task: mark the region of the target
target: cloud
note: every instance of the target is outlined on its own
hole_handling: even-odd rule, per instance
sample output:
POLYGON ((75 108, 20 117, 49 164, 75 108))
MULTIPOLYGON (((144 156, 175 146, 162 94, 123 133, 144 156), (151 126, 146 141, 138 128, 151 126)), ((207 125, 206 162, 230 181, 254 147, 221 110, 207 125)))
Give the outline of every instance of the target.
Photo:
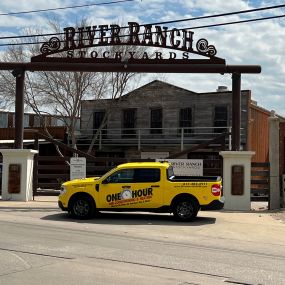
MULTIPOLYGON (((274 109, 285 116, 285 87, 283 82, 285 77, 284 37, 285 33, 285 18, 281 19, 225 26, 214 28, 197 29, 193 30, 195 43, 199 38, 205 38, 216 47, 218 52, 217 56, 226 59, 227 64, 256 64, 262 66, 262 73, 253 75, 242 74, 242 89, 251 89, 254 98, 264 107, 270 110, 274 109)), ((0 15, 1 36, 16 34, 20 35, 22 28, 36 28, 48 31, 47 22, 53 15, 60 19, 62 27, 76 25, 82 18, 86 18, 94 25, 136 21, 140 23, 148 23, 223 13, 281 4, 282 1, 267 1, 237 0, 228 1, 220 0, 143 0, 105 6, 95 6, 86 8, 61 10, 51 13, 37 13, 8 17, 0 15)), ((226 85, 231 89, 231 75, 207 74, 167 74, 163 76, 171 83, 198 92, 208 92, 216 90, 218 85, 226 85)), ((75 5, 73 1, 69 0, 60 1, 54 0, 49 1, 39 0, 23 0, 21 1, 2 1, 0 8, 1 13, 42 9, 69 6, 75 5)), ((226 22, 258 17, 284 14, 284 9, 280 9, 213 19, 183 22, 165 25, 171 27, 191 27, 201 25, 226 22)), ((142 84, 153 78, 153 75, 144 75, 142 84)), ((90 3, 94 1, 77 1, 76 5, 90 3)), ((0 44, 4 42, 0 40, 0 44)))

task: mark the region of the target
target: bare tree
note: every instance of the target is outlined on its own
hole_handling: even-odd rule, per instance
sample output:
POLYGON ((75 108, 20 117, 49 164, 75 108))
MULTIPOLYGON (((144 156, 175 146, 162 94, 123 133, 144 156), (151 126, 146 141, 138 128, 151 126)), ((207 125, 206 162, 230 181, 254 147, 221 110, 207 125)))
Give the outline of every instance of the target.
MULTIPOLYGON (((76 147, 76 141, 75 130, 80 116, 81 106, 81 101, 85 99, 100 99, 108 94, 113 99, 118 98, 127 90, 131 80, 138 75, 133 73, 107 73, 73 72, 28 72, 25 84, 25 106, 26 110, 31 110, 41 117, 41 123, 48 134, 48 132, 43 115, 58 115, 63 121, 66 128, 73 147, 76 147)), ((7 49, 3 57, 3 61, 10 62, 22 62, 29 61, 31 57, 40 53, 39 50, 40 46, 36 44, 31 44, 27 49, 22 46, 13 46, 7 49)), ((2 71, 0 74, 0 96, 6 107, 14 103, 15 89, 15 81, 11 73, 2 71)), ((50 20, 49 25, 53 33, 58 33, 62 30, 57 20, 50 20)), ((36 31, 26 30, 25 34, 40 34, 40 31, 36 31)), ((92 149, 97 137, 94 137, 88 151, 89 153, 92 149)), ((86 25, 86 21, 82 19, 80 26, 86 25)), ((30 40, 36 42, 40 39, 35 38, 30 40)), ((125 46, 125 52, 131 47, 125 46)), ((112 47, 114 52, 117 47, 112 47)))
MULTIPOLYGON (((81 101, 87 99, 99 99, 104 98, 119 99, 122 95, 130 90, 134 82, 138 82, 140 74, 127 72, 115 73, 60 72, 28 72, 25 84, 25 99, 26 109, 35 112, 41 119, 41 125, 50 137, 43 115, 58 116, 63 122, 66 127, 72 146, 76 148, 76 130, 81 110, 81 101)), ((35 43, 43 39, 33 38, 28 48, 24 48, 24 46, 13 46, 8 49, 5 54, 3 60, 9 62, 13 61, 22 62, 29 61, 32 56, 40 54, 40 46, 35 43)), ((0 97, 4 99, 2 102, 6 102, 6 107, 14 103, 15 85, 15 81, 10 72, 0 72, 0 97)), ((105 52, 108 49, 111 54, 119 53, 124 55, 135 52, 137 58, 142 58, 147 49, 146 47, 124 45, 123 40, 121 46, 104 47, 105 52)), ((87 152, 91 153, 102 129, 105 127, 113 107, 114 100, 111 99, 101 125, 92 139, 87 152)), ((49 25, 50 29, 55 33, 60 33, 62 30, 57 20, 50 20, 49 25)), ((41 34, 41 31, 26 30, 25 34, 41 34)), ((79 26, 87 26, 87 22, 83 19, 79 26)), ((147 56, 151 59, 154 55, 154 51, 147 56)), ((121 60, 123 62, 128 60, 123 56, 121 60)))

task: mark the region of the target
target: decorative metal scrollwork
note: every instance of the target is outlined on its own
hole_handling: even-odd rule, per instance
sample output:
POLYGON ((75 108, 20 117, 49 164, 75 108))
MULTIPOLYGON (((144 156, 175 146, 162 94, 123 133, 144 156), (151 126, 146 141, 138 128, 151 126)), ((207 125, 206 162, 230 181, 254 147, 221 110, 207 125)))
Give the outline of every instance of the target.
POLYGON ((202 38, 203 39, 198 40, 196 44, 197 51, 203 54, 207 55, 211 57, 216 55, 217 51, 214 45, 208 45, 208 41, 206 39, 202 38))
POLYGON ((40 52, 43 54, 51 52, 56 51, 60 48, 60 40, 56 37, 51 37, 49 41, 43 44, 40 49, 40 52))

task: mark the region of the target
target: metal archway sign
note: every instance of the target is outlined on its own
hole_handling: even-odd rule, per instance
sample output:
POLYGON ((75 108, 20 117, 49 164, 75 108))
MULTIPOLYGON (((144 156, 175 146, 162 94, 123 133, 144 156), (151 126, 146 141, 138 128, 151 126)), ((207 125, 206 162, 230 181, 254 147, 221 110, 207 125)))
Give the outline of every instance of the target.
POLYGON ((217 51, 214 45, 210 45, 206 39, 200 39, 194 44, 194 32, 187 29, 171 29, 155 25, 140 25, 135 22, 129 22, 125 28, 118 25, 105 25, 81 27, 76 28, 72 27, 65 28, 61 37, 51 37, 47 42, 43 43, 40 49, 41 54, 31 58, 31 62, 19 63, 12 62, 8 63, 0 62, 0 70, 11 70, 16 79, 15 135, 15 148, 23 148, 24 87, 25 71, 99 72, 129 72, 152 73, 232 73, 232 150, 240 150, 241 77, 241 73, 260 73, 262 68, 258 65, 227 65, 225 60, 216 56, 217 51), (158 49, 150 57, 147 51, 138 54, 130 49, 126 52, 117 50, 121 46, 141 46, 158 49), (121 32, 124 29, 128 30, 122 36, 121 32), (116 50, 111 51, 114 46, 116 50))

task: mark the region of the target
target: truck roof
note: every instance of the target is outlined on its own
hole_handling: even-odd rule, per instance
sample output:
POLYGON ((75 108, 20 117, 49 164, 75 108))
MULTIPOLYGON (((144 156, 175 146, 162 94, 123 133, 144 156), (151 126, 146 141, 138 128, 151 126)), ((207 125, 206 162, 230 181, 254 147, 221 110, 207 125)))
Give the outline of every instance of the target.
POLYGON ((163 167, 167 168, 170 164, 167 162, 129 162, 131 163, 126 163, 118 165, 117 168, 134 167, 142 168, 157 167, 163 167))

